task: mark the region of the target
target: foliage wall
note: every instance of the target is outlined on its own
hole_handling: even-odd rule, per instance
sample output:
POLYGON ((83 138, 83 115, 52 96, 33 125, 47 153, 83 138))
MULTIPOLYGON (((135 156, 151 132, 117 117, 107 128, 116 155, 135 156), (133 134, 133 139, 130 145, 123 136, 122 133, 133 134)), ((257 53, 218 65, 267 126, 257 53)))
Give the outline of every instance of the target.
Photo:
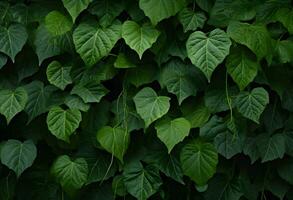
POLYGON ((293 13, 292 0, 0 0, 0 200, 62 200, 66 199, 107 200, 115 199, 212 200, 256 200, 293 199, 293 193, 293 13))

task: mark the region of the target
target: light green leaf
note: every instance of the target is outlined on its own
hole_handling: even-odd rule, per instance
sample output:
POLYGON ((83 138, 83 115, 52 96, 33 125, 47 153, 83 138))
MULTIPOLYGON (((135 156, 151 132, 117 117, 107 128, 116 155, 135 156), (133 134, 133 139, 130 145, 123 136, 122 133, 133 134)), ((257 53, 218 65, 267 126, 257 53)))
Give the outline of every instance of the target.
POLYGON ((148 49, 155 43, 157 39, 160 34, 160 32, 153 27, 153 26, 149 24, 145 24, 141 26, 136 23, 137 22, 131 21, 127 21, 123 23, 122 30, 122 36, 128 46, 137 52, 140 58, 141 59, 144 52, 148 49))
POLYGON ((24 87, 27 92, 28 96, 28 100, 24 110, 28 115, 28 123, 29 123, 36 117, 43 113, 47 112, 49 109, 49 105, 50 97, 55 89, 51 86, 44 86, 43 82, 38 81, 34 81, 24 87))
POLYGON ((229 55, 226 60, 226 65, 228 72, 239 87, 241 91, 242 90, 251 82, 253 81, 257 74, 257 72, 260 67, 259 63, 254 59, 254 55, 247 50, 243 48, 234 48, 229 55))
POLYGON ((48 31, 54 36, 62 35, 71 30, 73 25, 71 21, 65 16, 59 12, 57 11, 52 11, 46 16, 45 21, 45 25, 48 31))
POLYGON ((88 174, 88 166, 86 161, 84 158, 80 158, 72 159, 68 156, 66 155, 62 155, 57 158, 54 162, 51 168, 51 172, 52 174, 65 190, 77 190, 79 189, 86 183, 88 174))
POLYGON ((151 88, 149 87, 145 87, 136 94, 133 99, 135 103, 136 109, 138 114, 141 116, 145 123, 145 127, 148 127, 151 123, 160 118, 167 113, 170 107, 170 98, 165 96, 157 96, 156 92, 151 88))
POLYGON ((277 41, 276 45, 276 49, 275 53, 278 54, 279 60, 281 63, 285 63, 292 62, 293 60, 293 41, 291 40, 283 40, 281 41, 277 41))
POLYGON ((279 158, 282 159, 284 155, 286 150, 285 137, 283 134, 276 134, 272 136, 270 136, 267 134, 262 134, 257 137, 257 148, 259 153, 261 157, 262 163, 265 162, 274 160, 279 158))
POLYGON ((204 142, 200 140, 192 140, 184 146, 181 152, 180 158, 184 174, 190 177, 198 186, 202 186, 206 184, 209 179, 215 174, 218 161, 218 157, 217 152, 215 148, 212 144, 204 142))
POLYGON ((136 65, 132 63, 124 53, 119 53, 115 62, 114 65, 115 68, 123 68, 121 69, 130 68, 135 68, 136 66, 136 65))
POLYGON ((22 24, 13 24, 8 27, 8 28, 0 26, 0 39, 1 37, 0 44, 0 52, 4 53, 9 56, 12 60, 13 62, 15 61, 15 57, 22 49, 27 40, 28 36, 26 29, 22 24))
POLYGON ((255 88, 250 92, 242 91, 244 92, 239 93, 239 94, 236 99, 236 106, 239 112, 245 117, 257 123, 259 123, 259 118, 266 106, 269 102, 269 96, 266 90, 262 88, 258 87, 260 88, 255 88))
POLYGON ((180 22, 183 26, 184 32, 193 31, 194 31, 199 28, 203 28, 205 22, 207 18, 203 12, 194 12, 191 10, 187 8, 184 8, 184 9, 180 11, 178 17, 180 22))
POLYGON ((183 139, 189 135, 190 127, 190 123, 184 118, 176 118, 176 119, 168 121, 164 121, 157 123, 155 127, 156 129, 158 138, 165 144, 168 149, 168 153, 170 153, 174 146, 180 142, 184 140, 183 139))
POLYGON ((275 15, 276 15, 277 20, 278 20, 286 27, 290 34, 293 34, 293 9, 291 8, 282 8, 278 10, 275 15))
POLYGON ((115 18, 120 15, 124 8, 124 1, 118 0, 95 0, 89 7, 89 9, 88 9, 90 13, 97 16, 99 20, 99 24, 104 27, 111 25, 115 18))
POLYGON ((169 92, 176 95, 178 100, 179 104, 181 104, 183 100, 190 96, 195 96, 197 92, 197 87, 199 87, 198 79, 194 77, 198 75, 191 65, 187 65, 181 61, 176 59, 177 60, 172 60, 166 64, 162 71, 162 84, 166 87, 169 92))
POLYGON ((103 85, 95 81, 88 81, 88 82, 83 84, 81 83, 73 87, 71 94, 75 94, 82 98, 82 99, 84 102, 85 103, 99 103, 102 98, 102 97, 106 95, 108 91, 103 85))
POLYGON ((62 90, 64 90, 67 85, 72 83, 72 78, 71 80, 70 72, 72 67, 70 66, 63 66, 57 61, 53 61, 48 65, 46 73, 48 80, 52 85, 54 85, 62 90))
POLYGON ((18 88, 14 90, 0 90, 0 113, 4 115, 5 116, 7 120, 7 124, 9 124, 11 120, 16 114, 20 112, 24 109, 27 102, 28 98, 27 92, 21 87, 18 88))
POLYGON ((219 29, 215 29, 207 35, 201 31, 197 31, 191 34, 188 39, 186 45, 188 57, 190 58, 191 62, 203 72, 209 81, 213 72, 218 65, 224 61, 225 57, 229 54, 229 50, 231 45, 231 41, 227 35, 224 31, 219 29))
POLYGON ((74 22, 81 12, 87 8, 88 6, 93 0, 62 0, 64 6, 67 10, 71 16, 73 21, 74 22))
POLYGON ((184 7, 186 3, 185 0, 171 0, 173 1, 167 0, 139 0, 139 6, 144 12, 147 17, 150 18, 151 21, 153 25, 157 25, 156 24, 164 19, 168 18, 175 15, 179 11, 184 7))
POLYGON ((75 46, 76 50, 80 55, 86 65, 91 66, 95 64, 102 58, 108 55, 116 43, 121 37, 121 25, 119 21, 115 21, 112 25, 106 28, 98 27, 89 24, 83 23, 78 26, 74 31, 73 35, 73 39, 75 46))
POLYGON ((105 150, 112 154, 117 158, 123 163, 123 157, 125 154, 127 150, 130 140, 130 136, 128 132, 124 129, 119 127, 115 127, 113 128, 109 126, 105 126, 98 131, 97 135, 97 139, 98 141, 105 150))
POLYGON ((81 121, 81 114, 79 110, 75 109, 70 109, 64 110, 60 107, 56 106, 56 107, 51 108, 47 116, 47 124, 50 131, 50 132, 58 138, 69 143, 70 141, 70 137, 79 126, 79 124, 81 121))
POLYGON ((124 179, 124 182, 128 192, 139 200, 145 200, 147 199, 158 191, 160 186, 162 183, 159 172, 156 168, 150 165, 146 167, 145 167, 139 162, 132 162, 131 164, 127 165, 124 169, 123 175, 124 179))
POLYGON ((231 22, 228 27, 227 32, 230 37, 236 42, 243 45, 247 46, 250 50, 254 52, 258 59, 261 59, 265 57, 270 55, 272 52, 273 47, 272 46, 272 40, 269 33, 264 25, 261 24, 255 25, 239 22, 231 22))
POLYGON ((5 142, 1 149, 1 163, 5 165, 10 169, 14 171, 18 177, 29 167, 32 165, 37 155, 37 149, 33 142, 31 140, 27 140, 22 143, 21 141, 11 139, 5 142))

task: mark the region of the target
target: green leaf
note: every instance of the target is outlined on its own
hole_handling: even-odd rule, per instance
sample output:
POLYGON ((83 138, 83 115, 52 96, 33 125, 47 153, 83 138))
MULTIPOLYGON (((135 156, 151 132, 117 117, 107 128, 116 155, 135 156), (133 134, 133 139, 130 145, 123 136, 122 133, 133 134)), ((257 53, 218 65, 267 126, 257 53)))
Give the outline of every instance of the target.
POLYGON ((0 55, 0 70, 7 62, 7 57, 5 55, 1 54, 0 55))
POLYGON ((63 66, 57 61, 53 61, 48 65, 46 73, 48 80, 52 85, 54 85, 62 90, 64 90, 67 85, 72 83, 72 78, 71 80, 70 72, 72 67, 70 66, 63 66))
POLYGON ((276 13, 276 16, 277 20, 278 20, 286 27, 290 34, 293 34, 293 11, 291 7, 291 9, 289 8, 283 8, 279 9, 276 13))
POLYGON ((62 35, 71 30, 73 25, 71 21, 65 16, 61 13, 57 11, 52 11, 46 16, 45 21, 45 25, 48 31, 54 36, 62 35))
POLYGON ((90 106, 89 104, 84 103, 82 99, 79 96, 75 95, 69 95, 71 96, 67 96, 64 103, 71 109, 77 109, 81 111, 86 112, 89 110, 90 106))
POLYGON ((170 98, 165 96, 157 96, 156 92, 151 88, 149 87, 145 87, 136 94, 133 99, 135 103, 136 109, 138 114, 141 116, 145 123, 145 127, 148 127, 151 123, 160 118, 167 113, 170 107, 170 98))
POLYGON ((49 86, 44 86, 43 82, 38 81, 34 81, 24 87, 28 95, 28 100, 24 110, 28 115, 28 123, 29 123, 36 117, 48 111, 49 110, 50 98, 52 94, 55 90, 53 87, 49 86))
POLYGON ((276 134, 272 136, 270 136, 267 134, 262 134, 257 137, 257 147, 259 152, 261 156, 262 163, 265 162, 274 160, 278 158, 282 159, 284 155, 286 150, 285 143, 285 138, 283 134, 276 134))
POLYGON ((292 62, 293 60, 293 41, 289 40, 281 40, 283 41, 278 41, 276 45, 276 49, 275 53, 277 53, 279 58, 279 60, 281 63, 285 63, 292 62))
POLYGON ((116 43, 121 37, 121 25, 119 21, 115 21, 112 25, 106 28, 98 27, 89 24, 83 23, 78 26, 74 31, 73 35, 73 39, 75 46, 76 50, 80 55, 86 65, 91 66, 95 64, 102 58, 108 55, 116 43))
POLYGON ((0 39, 1 37, 0 44, 0 52, 4 53, 9 56, 12 60, 13 62, 15 61, 15 57, 22 49, 27 40, 28 36, 26 29, 22 24, 13 24, 8 27, 8 28, 0 26, 0 39))
POLYGON ((286 180, 286 181, 292 185, 293 185, 293 178, 292 174, 293 170, 293 160, 291 159, 287 160, 286 160, 282 162, 281 163, 278 167, 277 169, 278 173, 282 179, 286 180))
POLYGON ((79 189, 86 183, 88 174, 88 166, 85 159, 84 158, 80 158, 72 159, 68 156, 66 155, 62 155, 57 158, 54 162, 51 168, 51 172, 52 174, 65 190, 75 190, 79 189))
POLYGON ((127 76, 127 81, 128 81, 132 84, 137 87, 139 87, 145 84, 153 82, 156 78, 157 72, 158 69, 152 65, 143 65, 143 66, 131 69, 129 69, 126 78, 127 76))
POLYGON ((243 153, 248 156, 249 156, 250 160, 251 160, 251 164, 252 164, 260 158, 260 154, 258 150, 258 146, 257 141, 254 137, 248 137, 245 141, 243 148, 243 153))
POLYGON ((190 127, 190 123, 184 118, 176 118, 176 119, 168 121, 165 121, 157 123, 155 127, 156 129, 158 138, 165 144, 168 149, 168 153, 170 153, 174 146, 180 142, 184 140, 183 139, 189 135, 190 127))
POLYGON ((191 128, 196 128, 201 127, 208 121, 211 114, 209 110, 202 102, 198 102, 195 104, 191 103, 191 101, 189 101, 182 105, 182 110, 184 118, 185 118, 190 122, 191 126, 191 128))
POLYGON ((241 140, 239 135, 232 135, 231 132, 227 131, 220 133, 216 136, 214 140, 214 144, 219 154, 220 154, 226 158, 229 159, 231 158, 242 151, 242 145, 241 140))
POLYGON ((137 22, 131 21, 126 21, 123 23, 122 30, 122 37, 130 48, 136 51, 141 59, 144 52, 152 46, 156 41, 160 34, 160 32, 151 25, 149 24, 145 24, 141 26, 136 23, 137 22))
POLYGON ((131 62, 125 54, 121 53, 120 52, 114 64, 114 67, 117 68, 123 68, 121 69, 130 68, 134 68, 137 66, 131 62))
POLYGON ((247 46, 251 51, 253 51, 259 60, 265 57, 270 55, 272 52, 273 47, 272 46, 272 40, 270 37, 269 33, 264 25, 259 24, 257 25, 252 25, 247 23, 237 22, 231 22, 228 27, 227 32, 230 37, 236 42, 243 45, 247 46))
POLYGON ((99 103, 103 96, 105 96, 108 92, 108 90, 101 84, 95 81, 88 81, 87 83, 83 84, 81 83, 73 87, 71 94, 75 94, 82 98, 82 99, 84 102, 85 103, 99 103))
POLYGON ((28 98, 27 92, 21 87, 18 88, 14 90, 0 90, 0 113, 4 115, 6 117, 7 123, 8 124, 9 124, 13 117, 24 109, 27 102, 28 98))
POLYGON ((60 107, 56 106, 58 107, 55 107, 51 108, 47 116, 47 124, 50 131, 50 132, 58 138, 69 143, 70 141, 70 137, 79 126, 79 124, 81 121, 81 114, 79 110, 75 109, 70 109, 64 110, 60 107))
POLYGON ((104 27, 106 27, 110 25, 114 20, 116 17, 120 15, 124 8, 124 1, 118 0, 95 0, 89 7, 89 12, 92 14, 96 15, 99 19, 99 24, 104 27))
POLYGON ((197 92, 197 87, 198 89, 199 85, 198 81, 194 78, 198 75, 191 65, 187 65, 185 64, 181 61, 176 59, 177 60, 172 60, 163 68, 161 78, 162 84, 166 87, 169 92, 176 95, 178 100, 179 104, 181 104, 183 100, 190 96, 195 96, 197 92))
POLYGON ((201 31, 197 31, 191 34, 188 39, 186 45, 188 57, 190 58, 191 62, 203 72, 209 81, 213 72, 218 65, 223 62, 225 58, 229 53, 230 45, 231 47, 231 42, 229 38, 226 33, 222 30, 218 29, 215 29, 207 35, 201 31))
POLYGON ((153 0, 139 0, 139 7, 143 10, 145 14, 151 21, 153 25, 155 25, 162 20, 170 17, 176 15, 176 13, 182 9, 185 5, 186 4, 185 0, 171 0, 173 1, 165 0, 159 0, 161 1, 153 0))
POLYGON ((28 167, 32 166, 33 163, 37 155, 37 149, 33 142, 31 140, 27 140, 22 143, 21 141, 11 139, 5 142, 1 149, 1 163, 5 165, 10 169, 14 171, 18 178, 28 167))
POLYGON ((198 186, 202 186, 206 184, 209 179, 213 176, 216 171, 217 163, 218 165, 218 157, 217 152, 215 148, 212 144, 198 140, 192 140, 183 147, 181 153, 180 158, 182 167, 184 174, 191 178, 198 186))
POLYGON ((162 183, 159 173, 159 171, 154 167, 150 165, 146 167, 145 167, 139 162, 132 162, 132 163, 126 166, 123 173, 124 181, 126 187, 128 192, 139 200, 145 200, 147 199, 158 191, 160 186, 162 183))
POLYGON ((218 115, 213 115, 210 120, 205 124, 200 129, 199 135, 204 138, 208 140, 212 140, 218 135, 221 133, 225 132, 227 129, 227 127, 222 118, 217 116, 218 115))
POLYGON ((227 57, 226 64, 227 70, 233 79, 237 84, 239 86, 240 90, 243 90, 247 85, 253 81, 257 74, 258 69, 260 69, 260 66, 258 62, 254 59, 254 55, 247 50, 243 48, 233 48, 230 55, 227 57))
POLYGON ((255 88, 250 92, 242 91, 244 92, 239 93, 239 94, 236 99, 236 106, 239 112, 245 117, 257 123, 259 123, 259 119, 266 106, 269 102, 269 96, 266 90, 262 88, 258 87, 260 88, 255 88))
POLYGON ((187 8, 184 8, 184 9, 180 11, 178 17, 180 22, 183 26, 184 32, 193 31, 194 31, 199 28, 203 28, 205 22, 207 18, 203 12, 194 12, 191 10, 187 8))
POLYGON ((106 151, 112 154, 117 158, 123 163, 123 158, 127 150, 130 140, 130 136, 128 132, 124 129, 119 127, 115 127, 113 128, 109 126, 105 126, 98 131, 97 136, 97 140, 106 151))
POLYGON ((87 8, 88 6, 93 0, 62 0, 63 3, 65 7, 71 16, 73 21, 74 22, 81 12, 87 8))

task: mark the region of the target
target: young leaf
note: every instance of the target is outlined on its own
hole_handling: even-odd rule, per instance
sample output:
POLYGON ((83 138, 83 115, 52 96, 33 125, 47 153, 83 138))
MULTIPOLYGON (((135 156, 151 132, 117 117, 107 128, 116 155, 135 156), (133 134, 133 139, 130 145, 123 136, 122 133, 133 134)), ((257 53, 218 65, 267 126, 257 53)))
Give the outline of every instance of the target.
POLYGON ((106 28, 98 27, 89 24, 83 23, 78 26, 74 31, 73 35, 73 39, 75 46, 76 50, 80 55, 87 66, 92 66, 98 62, 102 58, 108 55, 116 43, 121 37, 121 25, 119 21, 115 21, 112 25, 106 28))
POLYGON ((170 102, 169 104, 170 99, 169 97, 161 96, 157 96, 156 92, 151 88, 149 87, 145 87, 136 94, 133 99, 134 100, 137 112, 142 118, 145 122, 145 127, 148 127, 151 123, 160 118, 167 113, 170 107, 170 102))
POLYGON ((88 166, 86 160, 83 158, 72 159, 68 156, 66 155, 62 155, 57 158, 54 162, 52 166, 51 171, 52 174, 65 190, 69 190, 70 191, 79 189, 86 183, 88 174, 88 166))
POLYGON ((222 30, 218 29, 215 29, 207 35, 201 31, 197 31, 191 34, 188 39, 186 45, 188 57, 190 58, 191 62, 203 72, 209 81, 213 72, 218 65, 223 62, 225 58, 229 53, 230 45, 231 47, 231 42, 229 38, 226 33, 222 30))
POLYGON ((126 186, 128 192, 135 197, 140 200, 145 200, 149 198, 149 197, 157 192, 159 188, 162 183, 159 172, 156 168, 150 165, 146 167, 144 167, 139 161, 137 162, 133 162, 125 167, 123 174, 125 186, 126 186))
POLYGON ((264 88, 255 88, 250 92, 246 92, 244 91, 239 94, 236 99, 236 105, 239 112, 245 117, 257 123, 259 123, 259 119, 266 106, 269 102, 269 96, 267 92, 264 88))
POLYGON ((184 32, 193 31, 194 31, 199 28, 203 28, 205 22, 207 18, 203 12, 194 12, 191 10, 187 8, 184 8, 184 9, 180 11, 178 17, 180 22, 183 26, 184 32))
POLYGON ((171 0, 173 1, 165 0, 159 0, 161 1, 153 0, 139 0, 139 6, 144 12, 147 17, 149 17, 153 25, 157 25, 156 24, 164 19, 168 18, 175 15, 179 11, 184 7, 186 3, 185 0, 171 0))
POLYGON ((1 163, 7 166, 7 167, 15 172, 18 178, 19 178, 22 173, 29 167, 32 165, 37 155, 37 149, 33 142, 31 140, 27 140, 23 143, 17 140, 12 139, 5 142, 1 149, 1 163))
POLYGON ((46 16, 45 21, 45 25, 48 31, 54 36, 62 35, 71 30, 73 25, 71 21, 65 16, 59 12, 57 11, 52 11, 46 16))
POLYGON ((254 55, 247 50, 243 48, 233 48, 230 54, 227 58, 226 61, 226 65, 228 73, 230 74, 233 79, 237 84, 239 86, 240 90, 242 90, 256 77, 258 69, 260 69, 260 67, 259 63, 255 60, 254 59, 254 55))
POLYGON ((12 119, 16 114, 20 112, 24 109, 27 102, 28 98, 27 92, 21 87, 18 88, 14 90, 0 90, 0 113, 4 115, 6 117, 7 123, 8 125, 12 119))
POLYGON ((48 65, 46 73, 47 75, 48 81, 53 85, 54 85, 62 90, 64 90, 67 85, 72 83, 72 80, 70 75, 71 67, 72 66, 63 66, 57 61, 53 61, 48 65))
POLYGON ((88 6, 93 0, 62 0, 63 3, 65 7, 71 16, 73 21, 74 22, 81 12, 87 8, 88 6))
POLYGON ((70 137, 79 126, 79 124, 81 121, 81 114, 79 110, 75 109, 70 109, 64 110, 60 107, 54 107, 52 108, 51 108, 47 116, 47 124, 50 131, 50 132, 58 138, 69 143, 70 141, 70 137))
POLYGON ((113 128, 109 126, 105 126, 98 131, 97 135, 97 139, 98 141, 104 149, 110 153, 111 153, 116 157, 123 163, 123 158, 127 150, 130 140, 130 136, 128 132, 124 129, 119 127, 115 127, 113 128))
POLYGON ((27 40, 28 36, 26 29, 22 24, 13 24, 8 27, 8 28, 0 26, 0 39, 1 37, 0 44, 0 52, 4 53, 9 56, 12 60, 14 63, 15 59, 15 56, 20 52, 27 40))
POLYGON ((188 136, 190 129, 190 122, 183 118, 176 118, 176 119, 169 121, 165 121, 157 123, 155 127, 156 129, 158 138, 165 144, 168 149, 168 153, 170 153, 174 146, 180 142, 183 141, 184 138, 188 136))
POLYGON ((149 24, 145 24, 142 26, 138 25, 136 22, 132 21, 125 21, 122 27, 122 37, 125 41, 128 46, 137 52, 140 58, 141 59, 144 52, 152 46, 156 41, 160 34, 160 32, 153 27, 153 26, 149 24))
POLYGON ((184 174, 190 177, 198 186, 202 186, 206 184, 209 179, 213 176, 216 171, 216 167, 218 163, 218 157, 217 152, 213 145, 209 143, 204 142, 200 140, 192 140, 183 147, 180 156, 181 163, 184 174))

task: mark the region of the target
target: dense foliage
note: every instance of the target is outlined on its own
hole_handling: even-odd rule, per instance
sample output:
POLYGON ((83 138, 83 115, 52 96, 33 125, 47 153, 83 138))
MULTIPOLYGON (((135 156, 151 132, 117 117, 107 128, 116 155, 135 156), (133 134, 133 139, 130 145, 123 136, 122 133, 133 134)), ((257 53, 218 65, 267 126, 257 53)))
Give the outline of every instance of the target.
POLYGON ((0 0, 0 7, 0 173, 0 200, 63 200, 67 199, 102 200, 120 199, 209 200, 254 200, 293 199, 293 9, 291 0, 9 0, 0 0))

